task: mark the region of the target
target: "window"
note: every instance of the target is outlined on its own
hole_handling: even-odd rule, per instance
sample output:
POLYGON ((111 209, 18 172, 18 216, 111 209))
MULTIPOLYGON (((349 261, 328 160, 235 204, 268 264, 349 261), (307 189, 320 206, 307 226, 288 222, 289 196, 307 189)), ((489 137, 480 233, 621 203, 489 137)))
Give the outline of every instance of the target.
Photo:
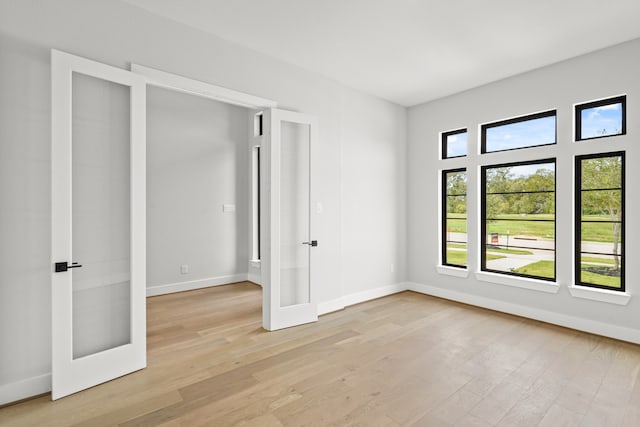
POLYGON ((467 129, 460 129, 455 131, 443 132, 441 137, 442 149, 442 157, 443 159, 459 157, 463 157, 467 155, 467 129))
POLYGON ((481 266, 484 271, 555 281, 555 159, 540 160, 482 167, 481 244, 481 266))
POLYGON ((467 178, 466 169, 455 169, 442 171, 442 265, 466 268, 467 262, 467 178))
POLYGON ((556 110, 486 124, 481 126, 481 152, 486 153, 518 149, 537 146, 555 144, 556 142, 556 110))
POLYGON ((621 135, 626 133, 626 96, 618 97, 595 101, 575 106, 575 133, 577 141, 604 137, 616 135, 621 135))
POLYGON ((264 116, 262 112, 259 112, 254 115, 254 137, 261 136, 262 136, 264 131, 263 124, 263 118, 264 116))
POLYGON ((624 152, 580 156, 576 156, 576 238, 576 247, 575 276, 577 285, 624 291, 624 198, 624 152))
POLYGON ((260 247, 261 241, 261 232, 260 223, 261 219, 260 204, 261 200, 260 187, 261 182, 260 169, 260 146, 255 146, 252 150, 251 166, 252 168, 252 182, 251 186, 252 196, 252 239, 251 260, 256 261, 261 259, 260 247))

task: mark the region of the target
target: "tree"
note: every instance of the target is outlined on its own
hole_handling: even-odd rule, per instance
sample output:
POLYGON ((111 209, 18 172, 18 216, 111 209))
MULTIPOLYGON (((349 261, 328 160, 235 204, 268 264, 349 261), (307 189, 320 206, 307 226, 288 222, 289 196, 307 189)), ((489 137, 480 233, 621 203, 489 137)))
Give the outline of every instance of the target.
POLYGON ((494 193, 503 193, 512 191, 513 183, 512 179, 513 175, 510 167, 503 167, 499 168, 486 169, 486 219, 495 219, 501 214, 511 211, 512 207, 511 199, 504 194, 491 194, 494 193))
POLYGON ((554 197, 553 193, 545 193, 540 191, 554 190, 555 186, 555 171, 547 169, 538 169, 534 174, 527 176, 523 186, 525 191, 539 193, 529 193, 523 194, 523 198, 525 205, 523 211, 529 214, 547 214, 555 212, 554 197))
POLYGON ((622 169, 622 160, 620 156, 587 159, 582 161, 582 180, 581 184, 582 194, 582 215, 607 215, 612 225, 614 266, 616 270, 620 270, 620 264, 618 252, 621 231, 622 211, 621 189, 622 169))
POLYGON ((466 214, 466 204, 467 182, 467 177, 466 172, 452 172, 447 174, 447 181, 446 186, 447 190, 447 212, 452 213, 461 213, 466 214))

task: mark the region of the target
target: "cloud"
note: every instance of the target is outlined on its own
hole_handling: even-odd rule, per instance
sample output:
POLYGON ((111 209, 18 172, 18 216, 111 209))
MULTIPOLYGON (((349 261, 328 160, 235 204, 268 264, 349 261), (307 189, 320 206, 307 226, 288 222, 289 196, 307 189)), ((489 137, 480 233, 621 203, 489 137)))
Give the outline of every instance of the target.
POLYGON ((594 109, 590 111, 587 117, 588 120, 592 120, 596 118, 600 117, 600 113, 598 109, 594 109))
POLYGON ((598 111, 604 111, 611 110, 616 111, 620 110, 621 106, 620 102, 615 104, 611 104, 598 107, 594 107, 593 110, 598 111))

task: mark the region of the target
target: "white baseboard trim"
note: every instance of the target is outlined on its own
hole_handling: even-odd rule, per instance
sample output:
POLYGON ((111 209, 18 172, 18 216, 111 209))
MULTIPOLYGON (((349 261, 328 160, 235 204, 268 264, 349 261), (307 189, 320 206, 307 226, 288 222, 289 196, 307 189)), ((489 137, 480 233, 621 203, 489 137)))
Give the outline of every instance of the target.
POLYGON ((406 283, 398 283, 394 284, 388 285, 343 296, 342 299, 345 307, 394 294, 407 290, 406 283))
POLYGON ((341 310, 345 308, 343 301, 342 303, 342 298, 339 298, 332 300, 318 303, 318 315, 322 315, 341 310))
POLYGON ((262 286, 262 282, 261 275, 257 274, 250 273, 248 274, 248 278, 247 280, 260 286, 262 286))
POLYGON ((2 405, 14 402, 31 397, 46 393, 51 391, 51 374, 47 373, 42 375, 25 379, 17 382, 0 385, 0 405, 2 405))
POLYGON ((372 300, 397 293, 407 290, 407 283, 397 283, 351 294, 346 295, 336 299, 318 303, 318 314, 321 315, 340 310, 352 305, 372 300))
POLYGON ((167 294, 204 288, 208 287, 224 285, 248 280, 248 274, 244 273, 242 274, 228 275, 209 278, 182 282, 153 286, 147 287, 147 297, 167 294))
POLYGON ((601 322, 538 309, 479 296, 468 294, 434 286, 410 282, 407 285, 407 289, 412 291, 459 302, 489 309, 532 319, 590 333, 633 343, 640 344, 640 330, 610 324, 601 322))

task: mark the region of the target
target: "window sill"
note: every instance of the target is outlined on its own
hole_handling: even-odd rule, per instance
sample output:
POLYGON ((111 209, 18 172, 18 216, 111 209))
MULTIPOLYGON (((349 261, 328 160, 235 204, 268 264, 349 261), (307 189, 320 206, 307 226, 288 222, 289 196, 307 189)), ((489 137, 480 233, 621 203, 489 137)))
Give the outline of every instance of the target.
POLYGON ((549 293, 557 293, 559 290, 559 284, 552 282, 522 277, 518 277, 503 275, 495 273, 483 272, 475 272, 476 279, 480 281, 503 285, 522 288, 532 290, 549 293))
POLYGON ((631 295, 625 292, 620 292, 603 289, 584 287, 586 286, 578 286, 574 285, 568 287, 570 294, 574 297, 586 299, 620 305, 627 305, 631 298, 631 295))
POLYGON ((249 266, 253 268, 260 269, 261 267, 261 260, 250 260, 249 262, 249 266))
POLYGON ((462 278, 467 278, 469 274, 469 273, 468 269, 461 268, 449 266, 438 265, 436 268, 437 268, 438 273, 462 278))

